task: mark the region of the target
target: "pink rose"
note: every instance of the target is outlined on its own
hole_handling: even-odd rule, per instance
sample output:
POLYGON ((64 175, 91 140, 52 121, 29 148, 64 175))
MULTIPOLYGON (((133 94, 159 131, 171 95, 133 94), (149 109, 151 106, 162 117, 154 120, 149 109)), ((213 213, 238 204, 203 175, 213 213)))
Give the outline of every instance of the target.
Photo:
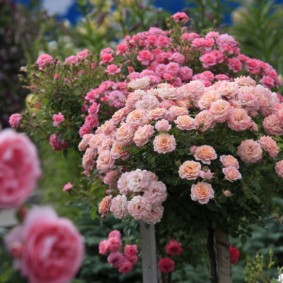
POLYGON ((204 146, 198 146, 195 151, 194 154, 195 159, 200 161, 205 164, 210 164, 211 162, 211 160, 215 160, 217 157, 217 155, 213 147, 206 145, 202 145, 204 146))
POLYGON ((214 122, 212 114, 207 110, 204 110, 200 112, 195 116, 195 122, 197 129, 198 129, 202 132, 203 132, 213 127, 215 123, 214 122))
POLYGON ((60 123, 61 124, 65 119, 64 116, 61 112, 57 114, 53 114, 52 118, 53 120, 53 125, 54 127, 58 127, 60 123))
POLYGON ((57 134, 53 133, 50 137, 49 139, 49 143, 53 150, 56 151, 63 150, 69 147, 68 143, 67 142, 60 139, 60 138, 57 134))
POLYGON ((67 219, 58 217, 52 209, 48 207, 37 207, 30 210, 21 227, 20 239, 24 246, 24 247, 21 257, 17 261, 17 265, 24 276, 28 278, 29 282, 44 283, 63 283, 71 281, 77 272, 82 262, 84 252, 83 239, 74 225, 67 219))
POLYGON ((73 184, 69 182, 65 184, 63 188, 64 193, 66 191, 67 191, 71 190, 73 186, 73 184))
POLYGON ((189 21, 189 18, 186 13, 182 12, 179 12, 175 13, 172 17, 173 20, 178 23, 178 22, 182 22, 185 23, 189 21))
POLYGON ((176 120, 174 121, 179 129, 184 130, 192 130, 196 129, 196 126, 195 119, 194 119, 188 115, 181 115, 183 116, 178 116, 176 120))
POLYGON ((166 257, 159 260, 158 265, 159 270, 163 273, 169 273, 174 271, 175 269, 175 262, 171 259, 167 257, 166 257))
POLYGON ((157 121, 155 125, 156 130, 157 130, 161 132, 168 132, 171 128, 172 127, 169 123, 168 120, 164 119, 160 119, 162 120, 157 121))
POLYGON ((48 54, 42 54, 37 58, 36 63, 39 67, 39 69, 43 69, 46 65, 50 64, 54 64, 54 59, 48 54))
POLYGON ((225 101, 225 100, 220 99, 212 103, 209 110, 212 115, 215 122, 222 123, 226 121, 228 116, 229 115, 231 106, 229 102, 225 101))
POLYGON ((36 148, 32 143, 25 135, 19 134, 10 129, 0 131, 0 208, 12 208, 20 205, 30 196, 36 185, 37 181, 41 174, 40 166, 36 148))
POLYGON ((110 169, 114 166, 115 161, 112 157, 112 155, 110 151, 109 150, 105 150, 101 152, 100 153, 98 156, 96 166, 98 170, 102 173, 103 173, 110 169))
POLYGON ((281 178, 283 178, 283 160, 281 160, 277 162, 275 166, 275 170, 277 175, 281 178))
POLYGON ((263 123, 263 127, 265 131, 268 135, 282 135, 283 133, 283 128, 277 115, 273 114, 272 114, 267 117, 264 118, 263 123))
POLYGON ((154 147, 154 151, 164 154, 174 151, 176 147, 176 144, 175 137, 166 133, 161 133, 155 137, 153 143, 154 147))
POLYGON ((110 253, 107 259, 108 263, 112 265, 114 268, 118 268, 119 269, 124 261, 125 259, 125 258, 121 252, 114 252, 110 253))
POLYGON ((133 139, 134 143, 139 147, 143 146, 147 143, 149 139, 154 133, 154 127, 151 125, 147 124, 143 126, 140 126, 135 133, 133 139))
POLYGON ((209 183, 203 182, 198 182, 197 184, 193 184, 191 188, 191 198, 193 201, 197 201, 201 204, 207 204, 209 200, 214 198, 214 191, 212 187, 209 183))
POLYGON ((275 140, 274 140, 269 136, 262 136, 258 141, 258 142, 263 150, 267 152, 272 158, 276 158, 279 153, 279 148, 275 140))
POLYGON ((121 125, 116 131, 115 135, 116 141, 123 145, 126 145, 131 143, 134 135, 134 128, 130 125, 126 123, 122 123, 121 125))
POLYGON ((107 240, 102 240, 99 244, 99 254, 103 255, 107 255, 110 251, 109 250, 109 241, 107 240))
POLYGON ((242 141, 238 148, 237 154, 238 154, 242 161, 246 162, 247 163, 255 163, 261 159, 262 159, 262 156, 263 152, 261 147, 259 143, 250 139, 244 141, 242 141))
POLYGON ((128 202, 126 196, 124 195, 118 195, 111 200, 110 210, 113 214, 115 218, 120 219, 121 219, 125 218, 128 214, 127 206, 128 202))
POLYGON ((226 167, 222 169, 223 174, 224 172, 225 178, 225 179, 231 182, 241 179, 242 177, 241 173, 233 166, 228 166, 230 167, 226 167))
POLYGON ((224 167, 228 167, 232 166, 236 168, 237 169, 239 169, 239 164, 237 159, 231 155, 221 155, 220 157, 220 161, 224 167))
POLYGON ((228 127, 233 130, 236 131, 243 131, 249 129, 252 125, 252 121, 251 117, 247 114, 246 110, 238 108, 232 108, 230 111, 228 119, 228 127))
POLYGON ((16 113, 12 114, 9 118, 9 123, 11 127, 12 128, 16 129, 17 128, 20 126, 22 118, 22 115, 18 113, 16 113))
POLYGON ((134 267, 133 263, 129 260, 125 258, 123 262, 121 264, 119 268, 119 272, 125 274, 129 273, 133 268, 134 267))
POLYGON ((151 212, 152 207, 147 198, 140 196, 135 196, 128 202, 128 206, 127 206, 129 214, 134 218, 137 220, 144 220, 148 217, 151 212))
POLYGON ((183 250, 181 243, 176 241, 177 240, 170 240, 168 244, 165 247, 166 254, 170 255, 171 256, 178 256, 182 254, 183 250))
POLYGON ((201 168, 201 164, 199 162, 191 161, 185 161, 179 168, 179 176, 183 179, 192 180, 196 180, 200 173, 201 168))

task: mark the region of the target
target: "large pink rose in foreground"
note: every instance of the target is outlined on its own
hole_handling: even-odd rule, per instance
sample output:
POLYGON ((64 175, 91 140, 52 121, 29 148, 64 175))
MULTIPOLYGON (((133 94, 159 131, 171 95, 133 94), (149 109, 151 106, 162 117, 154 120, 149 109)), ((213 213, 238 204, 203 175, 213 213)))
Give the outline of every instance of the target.
POLYGON ((25 135, 19 134, 10 129, 0 131, 0 208, 10 208, 19 206, 28 198, 34 189, 37 181, 41 173, 36 147, 32 143, 25 135))
POLYGON ((84 252, 83 239, 72 222, 64 218, 59 218, 51 208, 47 207, 41 208, 37 207, 30 210, 24 221, 23 225, 15 228, 7 235, 5 239, 6 245, 11 254, 16 258, 16 266, 21 272, 23 276, 27 277, 30 283, 67 283, 75 276, 82 262, 84 252))

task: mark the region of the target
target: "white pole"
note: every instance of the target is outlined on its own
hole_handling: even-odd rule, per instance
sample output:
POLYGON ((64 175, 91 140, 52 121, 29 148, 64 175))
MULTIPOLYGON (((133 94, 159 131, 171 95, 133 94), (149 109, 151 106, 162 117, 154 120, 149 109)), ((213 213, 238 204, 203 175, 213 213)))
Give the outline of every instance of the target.
POLYGON ((141 222, 140 225, 141 242, 142 252, 142 259, 143 279, 143 283, 158 283, 157 274, 156 253, 155 229, 154 225, 150 225, 143 222, 141 222))

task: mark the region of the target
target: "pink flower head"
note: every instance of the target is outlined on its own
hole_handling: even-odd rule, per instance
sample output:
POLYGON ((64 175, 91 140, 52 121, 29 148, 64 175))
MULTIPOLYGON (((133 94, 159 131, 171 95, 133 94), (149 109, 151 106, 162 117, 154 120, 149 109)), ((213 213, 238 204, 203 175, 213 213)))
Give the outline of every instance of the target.
POLYGON ((237 153, 243 162, 250 163, 255 163, 262 159, 262 156, 263 152, 261 147, 259 143, 250 139, 240 142, 242 143, 239 145, 237 153))
POLYGON ((195 151, 194 156, 196 160, 200 160, 202 163, 206 164, 210 164, 213 159, 214 161, 217 157, 217 155, 213 147, 206 145, 202 145, 204 146, 198 146, 195 151))
POLYGON ((60 112, 57 114, 53 114, 52 117, 53 121, 53 125, 54 127, 58 127, 59 125, 60 124, 65 120, 64 115, 60 112))
POLYGON ((144 146, 148 141, 151 136, 153 136, 154 132, 154 127, 151 125, 147 124, 143 126, 140 126, 135 133, 133 139, 134 143, 139 147, 144 146))
POLYGON ((170 240, 168 244, 167 244, 165 248, 166 254, 167 254, 171 256, 180 256, 178 255, 182 254, 183 250, 181 243, 176 241, 177 240, 170 240))
POLYGON ((124 195, 118 195, 112 199, 111 203, 110 210, 113 214, 115 218, 120 219, 121 219, 125 218, 128 214, 127 206, 128 202, 126 196, 124 195))
POLYGON ((110 251, 109 250, 109 241, 107 240, 102 240, 99 244, 99 254, 103 255, 107 255, 110 251))
POLYGON ((154 147, 154 151, 159 152, 157 153, 165 154, 174 151, 176 147, 176 144, 175 137, 166 133, 161 133, 155 137, 153 143, 154 147))
POLYGON ((108 235, 108 239, 113 238, 117 238, 121 239, 121 232, 118 230, 112 230, 108 235))
POLYGON ((52 148, 54 151, 63 150, 69 147, 68 143, 66 141, 62 141, 58 135, 54 133, 50 136, 49 141, 49 143, 52 148))
POLYGON ((182 22, 185 23, 189 21, 189 18, 187 14, 183 12, 179 12, 175 13, 172 17, 173 20, 178 23, 178 22, 182 22))
POLYGON ((140 196, 134 196, 128 203, 128 211, 131 216, 137 220, 143 220, 147 219, 151 211, 152 207, 150 203, 147 198, 140 196))
POLYGON ((122 242, 120 238, 118 237, 109 237, 108 240, 109 246, 108 248, 110 252, 115 252, 119 251, 122 246, 122 242))
POLYGON ((106 73, 108 73, 110 75, 114 75, 120 73, 121 69, 120 68, 119 69, 117 65, 113 64, 109 65, 108 65, 106 69, 106 73))
POLYGON ((138 249, 137 245, 125 245, 124 251, 124 255, 128 258, 130 258, 137 255, 138 253, 138 249))
POLYGON ((236 168, 237 169, 239 169, 239 163, 237 159, 231 155, 221 155, 220 157, 220 161, 224 167, 228 167, 232 166, 236 168))
POLYGON ((157 121, 155 125, 156 130, 157 130, 161 132, 168 132, 171 128, 172 127, 169 123, 168 120, 164 119, 160 119, 162 120, 157 121))
POLYGON ((19 134, 10 129, 0 131, 0 208, 12 208, 20 205, 30 196, 36 185, 37 181, 41 174, 40 166, 37 151, 35 147, 29 139, 25 135, 19 134))
POLYGON ((107 259, 108 263, 112 265, 115 268, 119 269, 123 263, 125 259, 125 258, 121 252, 111 252, 108 257, 107 259))
POLYGON ((223 174, 224 172, 225 178, 225 179, 231 182, 241 179, 242 177, 241 173, 233 166, 228 166, 230 167, 226 167, 222 169, 223 174))
POLYGON ((12 114, 9 118, 9 123, 11 127, 11 128, 16 129, 20 126, 22 118, 23 118, 22 115, 18 113, 16 113, 12 114))
POLYGON ((197 201, 201 204, 206 204, 210 201, 209 200, 214 198, 214 191, 212 187, 209 183, 203 182, 198 182, 197 184, 193 184, 191 188, 191 198, 193 201, 197 201))
POLYGON ((154 56, 150 50, 141 50, 143 51, 139 51, 137 58, 137 60, 141 62, 142 65, 149 65, 152 60, 153 60, 154 56))
POLYGON ((229 249, 230 259, 230 263, 232 264, 236 264, 239 260, 240 256, 240 252, 236 247, 230 246, 229 249))
POLYGON ((179 176, 183 179, 191 180, 195 180, 199 177, 201 168, 201 164, 199 162, 191 161, 185 161, 179 168, 179 176))
POLYGON ((68 191, 72 189, 73 185, 73 184, 69 182, 65 184, 63 188, 64 193, 65 192, 68 191))
POLYGON ((42 54, 37 58, 36 63, 39 67, 39 69, 43 69, 46 65, 53 64, 54 64, 54 59, 48 54, 42 54))
POLYGON ((175 269, 175 262, 171 259, 167 257, 166 257, 159 260, 158 265, 159 270, 164 273, 169 273, 174 271, 175 269))
POLYGON ((269 136, 262 136, 258 141, 258 142, 263 150, 267 152, 272 158, 276 158, 279 153, 279 148, 275 140, 271 139, 273 138, 269 136))
POLYGON ((29 211, 19 232, 19 237, 24 246, 21 258, 17 260, 17 265, 23 275, 28 278, 28 282, 49 283, 62 283, 71 281, 77 272, 82 262, 84 252, 83 239, 72 222, 64 218, 59 218, 51 208, 47 207, 35 207, 29 211))
POLYGON ((275 170, 277 175, 281 178, 283 178, 283 160, 281 160, 277 162, 275 166, 275 170))
POLYGON ((129 260, 125 258, 123 262, 121 263, 119 268, 119 272, 125 274, 129 273, 133 268, 134 267, 133 263, 129 260))

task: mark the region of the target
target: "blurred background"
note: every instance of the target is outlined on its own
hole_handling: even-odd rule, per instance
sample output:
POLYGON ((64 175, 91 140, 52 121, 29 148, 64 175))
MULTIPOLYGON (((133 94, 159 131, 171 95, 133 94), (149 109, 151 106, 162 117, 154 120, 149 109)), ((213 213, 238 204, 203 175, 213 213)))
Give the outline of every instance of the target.
MULTIPOLYGON (((22 67, 32 65, 40 53, 47 53, 56 58, 63 59, 85 48, 98 52, 106 46, 113 46, 126 35, 145 30, 152 26, 166 27, 166 16, 178 11, 186 11, 191 18, 191 28, 200 33, 215 29, 232 34, 239 41, 242 52, 252 57, 261 59, 269 63, 282 75, 283 71, 283 0, 240 0, 236 1, 224 0, 157 0, 153 1, 121 0, 5 0, 0 0, 0 122, 3 128, 8 127, 8 119, 12 113, 24 111, 30 104, 30 90, 23 84, 26 74, 20 71, 22 67)), ((121 228, 121 224, 113 219, 102 222, 95 217, 96 213, 92 207, 79 202, 73 203, 67 194, 60 194, 64 184, 71 180, 75 184, 80 178, 80 155, 70 152, 67 157, 61 152, 52 152, 47 144, 41 143, 39 146, 44 172, 40 185, 41 191, 31 199, 31 203, 51 203, 57 210, 59 214, 67 216, 74 220, 86 238, 87 255, 83 268, 73 283, 98 282, 121 282, 140 282, 140 266, 128 276, 116 274, 101 256, 97 256, 97 245, 111 229, 121 228)), ((231 239, 232 243, 241 250, 241 261, 233 267, 234 283, 244 282, 244 272, 246 261, 258 265, 259 272, 266 273, 271 249, 276 263, 268 272, 276 274, 276 266, 283 266, 283 224, 272 216, 264 227, 256 229, 251 238, 245 244, 236 239, 231 239), (264 260, 254 258, 258 251, 264 256, 264 260)), ((207 282, 206 268, 188 263, 185 269, 174 274, 176 282, 199 283, 207 282)), ((23 282, 10 270, 11 263, 0 245, 0 283, 23 282)), ((14 214, 8 217, 1 215, 0 220, 2 226, 8 227, 16 221, 14 214)), ((283 200, 278 198, 274 200, 274 211, 280 216, 283 212, 283 200)), ((5 231, 0 229, 0 234, 5 231)))

